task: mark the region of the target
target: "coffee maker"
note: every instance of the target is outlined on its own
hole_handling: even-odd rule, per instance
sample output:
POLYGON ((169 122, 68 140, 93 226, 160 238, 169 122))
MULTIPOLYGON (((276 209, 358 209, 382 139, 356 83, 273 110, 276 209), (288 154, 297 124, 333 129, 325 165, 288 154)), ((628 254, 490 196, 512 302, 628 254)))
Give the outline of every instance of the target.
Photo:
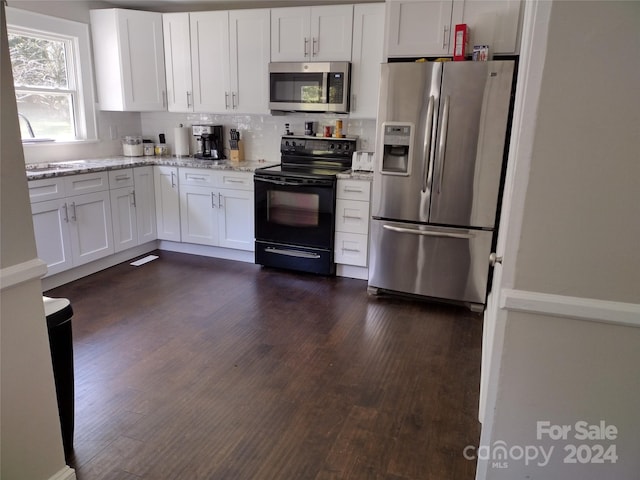
POLYGON ((192 125, 192 133, 196 140, 196 150, 194 156, 195 158, 213 160, 224 159, 225 158, 223 151, 223 125, 192 125))

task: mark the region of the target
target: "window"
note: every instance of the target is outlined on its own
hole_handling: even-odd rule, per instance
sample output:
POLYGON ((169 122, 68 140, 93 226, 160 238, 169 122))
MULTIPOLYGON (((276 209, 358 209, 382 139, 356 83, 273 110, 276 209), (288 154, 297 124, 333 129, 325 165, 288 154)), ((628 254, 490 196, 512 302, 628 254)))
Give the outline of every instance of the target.
POLYGON ((23 142, 65 141, 96 139, 96 126, 90 64, 88 26, 80 23, 14 9, 7 8, 7 22, 9 44, 19 117, 23 142))

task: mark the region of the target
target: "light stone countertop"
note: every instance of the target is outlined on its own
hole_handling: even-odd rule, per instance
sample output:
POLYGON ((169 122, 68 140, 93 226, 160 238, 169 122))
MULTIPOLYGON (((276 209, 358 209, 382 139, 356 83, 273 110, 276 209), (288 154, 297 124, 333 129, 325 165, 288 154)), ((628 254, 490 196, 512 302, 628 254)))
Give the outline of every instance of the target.
POLYGON ((32 180, 101 171, 113 170, 143 166, 161 165, 237 171, 242 172, 253 172, 259 168, 276 165, 281 163, 263 160, 249 160, 238 162, 228 160, 220 161, 201 160, 191 157, 136 157, 114 156, 109 157, 48 163, 32 164, 26 166, 26 172, 28 180, 32 180))

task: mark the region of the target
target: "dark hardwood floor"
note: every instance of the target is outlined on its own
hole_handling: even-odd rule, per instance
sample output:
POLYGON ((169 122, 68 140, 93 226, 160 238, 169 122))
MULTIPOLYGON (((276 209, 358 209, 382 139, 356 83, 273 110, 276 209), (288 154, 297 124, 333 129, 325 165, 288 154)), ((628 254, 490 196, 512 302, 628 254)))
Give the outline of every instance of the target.
POLYGON ((475 463, 463 457, 464 446, 479 444, 479 425, 477 418, 482 317, 463 308, 367 294, 365 281, 341 278, 327 278, 262 268, 256 265, 167 252, 155 252, 160 258, 137 268, 126 263, 47 292, 49 296, 70 298, 73 310, 76 399, 75 454, 72 463, 79 480, 240 479, 278 480, 319 479, 449 479, 462 480, 475 478, 475 463))

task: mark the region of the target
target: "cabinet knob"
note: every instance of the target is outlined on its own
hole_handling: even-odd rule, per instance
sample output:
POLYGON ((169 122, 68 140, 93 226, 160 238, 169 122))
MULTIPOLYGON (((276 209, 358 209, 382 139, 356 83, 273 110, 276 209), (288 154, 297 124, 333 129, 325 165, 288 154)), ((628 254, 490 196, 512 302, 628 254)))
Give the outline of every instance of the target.
POLYGON ((490 266, 494 267, 497 264, 502 264, 503 257, 499 257, 495 252, 492 252, 489 256, 489 260, 490 266))

